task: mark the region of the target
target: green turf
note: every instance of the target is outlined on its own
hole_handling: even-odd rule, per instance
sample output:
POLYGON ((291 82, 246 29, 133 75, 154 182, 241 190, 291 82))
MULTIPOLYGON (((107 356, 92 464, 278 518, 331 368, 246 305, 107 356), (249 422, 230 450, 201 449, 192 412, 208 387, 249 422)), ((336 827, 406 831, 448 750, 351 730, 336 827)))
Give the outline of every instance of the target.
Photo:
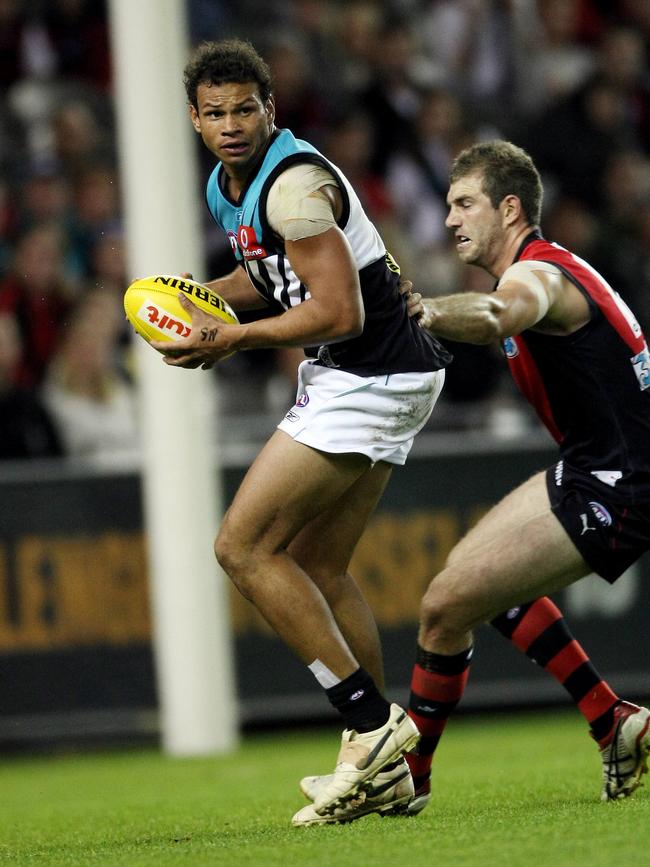
POLYGON ((0 865, 110 865, 114 867, 205 865, 352 867, 425 867, 477 865, 507 867, 586 867, 649 862, 643 829, 650 818, 650 793, 643 789, 624 803, 599 803, 600 760, 577 713, 560 713, 452 720, 436 758, 434 797, 426 811, 414 819, 368 816, 351 825, 292 829, 289 818, 304 803, 295 783, 303 774, 329 771, 336 753, 336 731, 285 733, 247 737, 236 754, 220 758, 183 760, 165 758, 154 750, 11 758, 0 761, 0 865))

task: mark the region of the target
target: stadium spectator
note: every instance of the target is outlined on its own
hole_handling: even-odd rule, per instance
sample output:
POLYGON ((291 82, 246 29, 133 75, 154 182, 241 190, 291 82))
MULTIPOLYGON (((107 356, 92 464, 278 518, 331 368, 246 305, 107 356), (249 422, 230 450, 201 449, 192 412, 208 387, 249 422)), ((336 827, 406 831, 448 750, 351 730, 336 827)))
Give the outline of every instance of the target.
POLYGON ((98 119, 98 112, 102 110, 102 100, 95 104, 86 96, 78 94, 57 104, 52 114, 52 124, 53 138, 51 157, 57 164, 59 169, 72 183, 85 172, 92 170, 96 166, 111 166, 115 164, 115 153, 111 120, 108 110, 104 111, 102 121, 98 119))
POLYGON ((396 209, 385 179, 374 171, 371 164, 373 135, 371 123, 361 104, 343 108, 331 121, 323 148, 324 153, 345 175, 350 181, 358 195, 365 211, 386 240, 388 248, 393 252, 398 261, 402 263, 402 253, 406 242, 402 225, 398 222, 396 209))
POLYGON ((122 304, 124 289, 131 281, 127 274, 123 231, 119 225, 107 221, 94 237, 89 253, 89 275, 91 283, 97 288, 112 296, 118 307, 122 304))
POLYGON ((70 186, 53 161, 45 160, 36 162, 29 166, 21 184, 21 195, 18 204, 17 222, 19 230, 24 231, 40 224, 57 222, 64 232, 69 229, 69 225, 72 218, 72 198, 70 186))
POLYGON ((298 34, 306 52, 309 65, 313 71, 312 79, 327 107, 328 115, 339 107, 340 96, 350 90, 343 81, 342 72, 345 56, 337 28, 337 21, 343 15, 348 3, 342 5, 334 0, 289 0, 289 17, 293 30, 298 34))
POLYGON ((43 27, 55 60, 56 73, 59 77, 69 80, 78 80, 92 85, 103 91, 108 89, 111 79, 111 64, 107 17, 107 5, 105 0, 49 0, 44 4, 43 19, 43 27))
POLYGON ((418 66, 417 44, 407 21, 386 16, 374 37, 372 51, 373 66, 370 81, 367 87, 359 93, 357 103, 362 105, 373 126, 373 149, 371 163, 373 170, 384 176, 390 156, 414 135, 415 120, 421 104, 421 91, 423 84, 416 73, 418 66), (390 50, 385 49, 390 44, 390 50))
MULTIPOLYGON (((452 87, 478 125, 508 125, 513 109, 515 21, 522 2, 511 4, 487 0, 428 0, 414 15, 413 31, 419 35, 422 49, 430 65, 429 75, 434 75, 431 83, 452 87)), ((528 25, 533 24, 529 14, 528 25)))
POLYGON ((318 68, 313 66, 302 39, 295 33, 289 32, 285 34, 278 34, 268 40, 269 44, 265 52, 273 79, 277 111, 283 119, 283 125, 293 130, 296 136, 314 141, 321 147, 329 119, 328 107, 317 83, 318 68))
POLYGON ((131 327, 123 314, 123 299, 125 287, 133 281, 128 274, 126 264, 125 241, 121 225, 108 224, 95 237, 89 252, 89 269, 86 280, 88 286, 103 292, 112 302, 122 323, 116 337, 119 349, 129 348, 133 332, 131 327))
POLYGON ((0 279, 5 274, 12 252, 12 242, 15 230, 16 212, 16 208, 11 196, 9 185, 4 178, 0 174, 0 279))
POLYGON ((74 212, 70 232, 70 243, 84 275, 90 275, 92 270, 92 256, 94 247, 104 234, 109 233, 119 224, 121 215, 120 194, 117 175, 113 167, 100 164, 87 167, 78 175, 72 185, 74 212))
POLYGON ((19 237, 13 258, 5 277, 0 283, 0 312, 9 312, 15 316, 19 325, 23 348, 19 369, 18 382, 25 387, 38 386, 41 382, 50 359, 56 349, 77 289, 67 277, 65 270, 65 254, 62 234, 58 224, 45 224, 29 229, 19 237))
POLYGON ((647 38, 637 28, 624 24, 615 24, 603 31, 598 47, 598 73, 606 80, 618 88, 626 119, 631 131, 631 142, 647 151, 650 147, 650 81, 648 77, 648 53, 647 38))
POLYGON ((189 21, 190 37, 192 44, 197 44, 203 41, 213 38, 215 33, 221 33, 225 36, 234 35, 240 26, 240 14, 246 15, 244 3, 231 4, 226 0, 188 0, 187 4, 189 21))
MULTIPOLYGON (((429 294, 448 293, 464 283, 454 258, 444 242, 420 248, 417 235, 441 230, 439 216, 413 222, 412 215, 432 213, 431 185, 416 171, 394 170, 420 146, 419 113, 428 114, 426 92, 445 91, 474 128, 468 133, 478 140, 507 132, 533 154, 545 179, 548 214, 568 196, 576 210, 585 207, 592 225, 603 256, 591 250, 594 262, 638 307, 643 320, 644 296, 623 261, 646 261, 640 213, 623 224, 613 215, 610 185, 621 170, 614 167, 620 153, 647 155, 650 144, 649 80, 647 74, 648 4, 637 0, 518 0, 517 4, 471 0, 401 0, 390 4, 369 0, 341 3, 330 0, 244 0, 231 9, 227 3, 190 0, 190 16, 195 35, 210 39, 215 26, 235 36, 244 26, 270 46, 277 39, 278 94, 287 94, 281 117, 296 109, 294 127, 316 135, 321 148, 337 152, 337 135, 364 154, 367 135, 360 123, 337 125, 340 115, 356 114, 358 95, 366 96, 372 131, 372 170, 357 188, 406 274, 429 294)), ((86 173, 100 168, 117 183, 110 83, 110 64, 106 0, 53 0, 49 3, 2 0, 0 7, 0 223, 0 280, 5 277, 19 240, 29 227, 54 219, 62 231, 66 274, 80 283, 95 279, 93 253, 109 223, 121 222, 119 200, 91 225, 79 211, 80 199, 108 202, 98 183, 87 185, 88 194, 71 200, 72 190, 86 173)), ((215 273, 224 273, 233 262, 229 251, 205 220, 207 254, 215 273)), ((276 364, 266 352, 246 358, 262 380, 276 364)), ((351 174, 356 156, 340 147, 333 161, 351 174)), ((232 403, 232 408, 259 403, 259 394, 251 390, 250 399, 232 403)))
POLYGON ((595 71, 597 64, 594 42, 598 29, 597 18, 588 31, 588 38, 584 26, 584 0, 526 0, 517 5, 514 13, 516 57, 516 84, 515 97, 518 113, 525 118, 532 118, 576 92, 595 71))
POLYGON ((117 351, 117 344, 123 318, 112 294, 96 289, 82 299, 72 314, 57 351, 50 361, 43 385, 43 399, 57 425, 68 455, 108 463, 136 455, 139 446, 135 397, 117 351))
POLYGON ((18 381, 18 368, 22 354, 22 345, 18 324, 13 314, 0 311, 0 459, 15 459, 57 457, 63 454, 62 444, 55 425, 35 389, 22 387, 18 381))
POLYGON ((342 93, 349 96, 353 99, 370 86, 373 78, 374 54, 383 18, 383 11, 379 3, 369 0, 353 0, 336 9, 335 22, 335 33, 342 52, 339 70, 339 77, 342 93))
MULTIPOLYGON (((43 49, 43 32, 39 22, 31 15, 29 7, 25 0, 3 0, 0 4, 0 91, 4 93, 15 83, 33 74, 40 74, 43 70, 43 62, 38 60, 38 55, 43 49)), ((47 67, 51 67, 51 62, 46 60, 47 67)))
POLYGON ((528 128, 521 128, 520 138, 534 159, 553 195, 559 193, 575 197, 597 210, 601 204, 600 197, 604 175, 612 152, 635 144, 634 130, 628 121, 620 87, 601 75, 590 79, 584 87, 548 109, 528 128))
POLYGON ((601 206, 600 213, 607 226, 619 236, 634 234, 639 207, 650 198, 650 159, 637 148, 628 148, 615 151, 611 154, 604 173, 601 191, 601 206))
POLYGON ((650 36, 650 7, 645 0, 619 0, 615 5, 618 16, 632 25, 641 33, 650 36))
POLYGON ((412 246, 409 262, 403 267, 404 272, 423 292, 441 293, 440 274, 435 262, 440 255, 445 260, 448 255, 448 235, 444 224, 446 213, 445 201, 447 176, 452 159, 463 146, 473 139, 465 123, 462 106, 454 94, 447 87, 436 87, 423 91, 420 106, 415 117, 412 135, 405 138, 388 158, 386 169, 387 186, 399 224, 412 246))

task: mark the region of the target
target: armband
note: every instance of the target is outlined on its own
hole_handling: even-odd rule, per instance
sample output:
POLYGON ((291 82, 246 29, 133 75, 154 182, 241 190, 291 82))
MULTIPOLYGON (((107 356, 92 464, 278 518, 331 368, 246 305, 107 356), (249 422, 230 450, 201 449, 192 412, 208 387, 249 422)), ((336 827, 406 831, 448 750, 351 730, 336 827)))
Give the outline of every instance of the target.
POLYGON ((320 165, 300 164, 290 168, 280 176, 272 186, 267 199, 267 218, 270 226, 285 240, 294 241, 320 234, 337 225, 331 201, 321 188, 328 185, 338 186, 332 174, 320 165))
MULTIPOLYGON (((504 273, 499 283, 505 282, 511 279, 517 280, 524 284, 536 297, 538 305, 538 314, 537 321, 541 320, 547 314, 550 304, 547 290, 543 282, 534 271, 545 270, 539 266, 545 264, 532 261, 519 261, 510 266, 504 273)), ((552 266, 552 273, 559 273, 557 269, 552 266)))

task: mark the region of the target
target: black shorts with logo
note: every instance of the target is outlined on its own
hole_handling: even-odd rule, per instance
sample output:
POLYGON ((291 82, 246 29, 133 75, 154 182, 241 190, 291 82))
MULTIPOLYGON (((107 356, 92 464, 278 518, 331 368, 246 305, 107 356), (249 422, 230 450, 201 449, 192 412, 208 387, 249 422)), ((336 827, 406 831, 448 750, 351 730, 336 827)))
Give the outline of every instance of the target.
POLYGON ((587 563, 595 573, 612 583, 636 561, 645 551, 650 550, 650 502, 642 504, 631 504, 627 502, 623 493, 600 481, 591 474, 560 461, 546 470, 546 483, 552 510, 587 563))

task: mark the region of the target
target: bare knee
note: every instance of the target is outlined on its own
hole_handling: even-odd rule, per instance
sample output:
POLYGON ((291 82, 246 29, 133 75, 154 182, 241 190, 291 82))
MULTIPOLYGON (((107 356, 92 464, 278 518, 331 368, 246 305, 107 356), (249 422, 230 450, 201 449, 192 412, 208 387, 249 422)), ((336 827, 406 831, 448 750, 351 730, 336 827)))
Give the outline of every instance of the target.
POLYGON ((224 521, 218 533, 214 543, 214 552, 217 560, 224 571, 242 594, 248 598, 252 596, 253 575, 254 546, 241 538, 238 534, 232 531, 227 521, 224 521))
POLYGON ((422 599, 420 607, 420 636, 427 645, 445 645, 455 641, 457 637, 466 633, 471 627, 471 620, 467 604, 462 595, 456 590, 451 571, 447 569, 433 579, 422 599))
POLYGON ((445 568, 455 567, 462 563, 466 558, 472 546, 466 541, 466 537, 460 539, 448 554, 445 564, 445 568))

